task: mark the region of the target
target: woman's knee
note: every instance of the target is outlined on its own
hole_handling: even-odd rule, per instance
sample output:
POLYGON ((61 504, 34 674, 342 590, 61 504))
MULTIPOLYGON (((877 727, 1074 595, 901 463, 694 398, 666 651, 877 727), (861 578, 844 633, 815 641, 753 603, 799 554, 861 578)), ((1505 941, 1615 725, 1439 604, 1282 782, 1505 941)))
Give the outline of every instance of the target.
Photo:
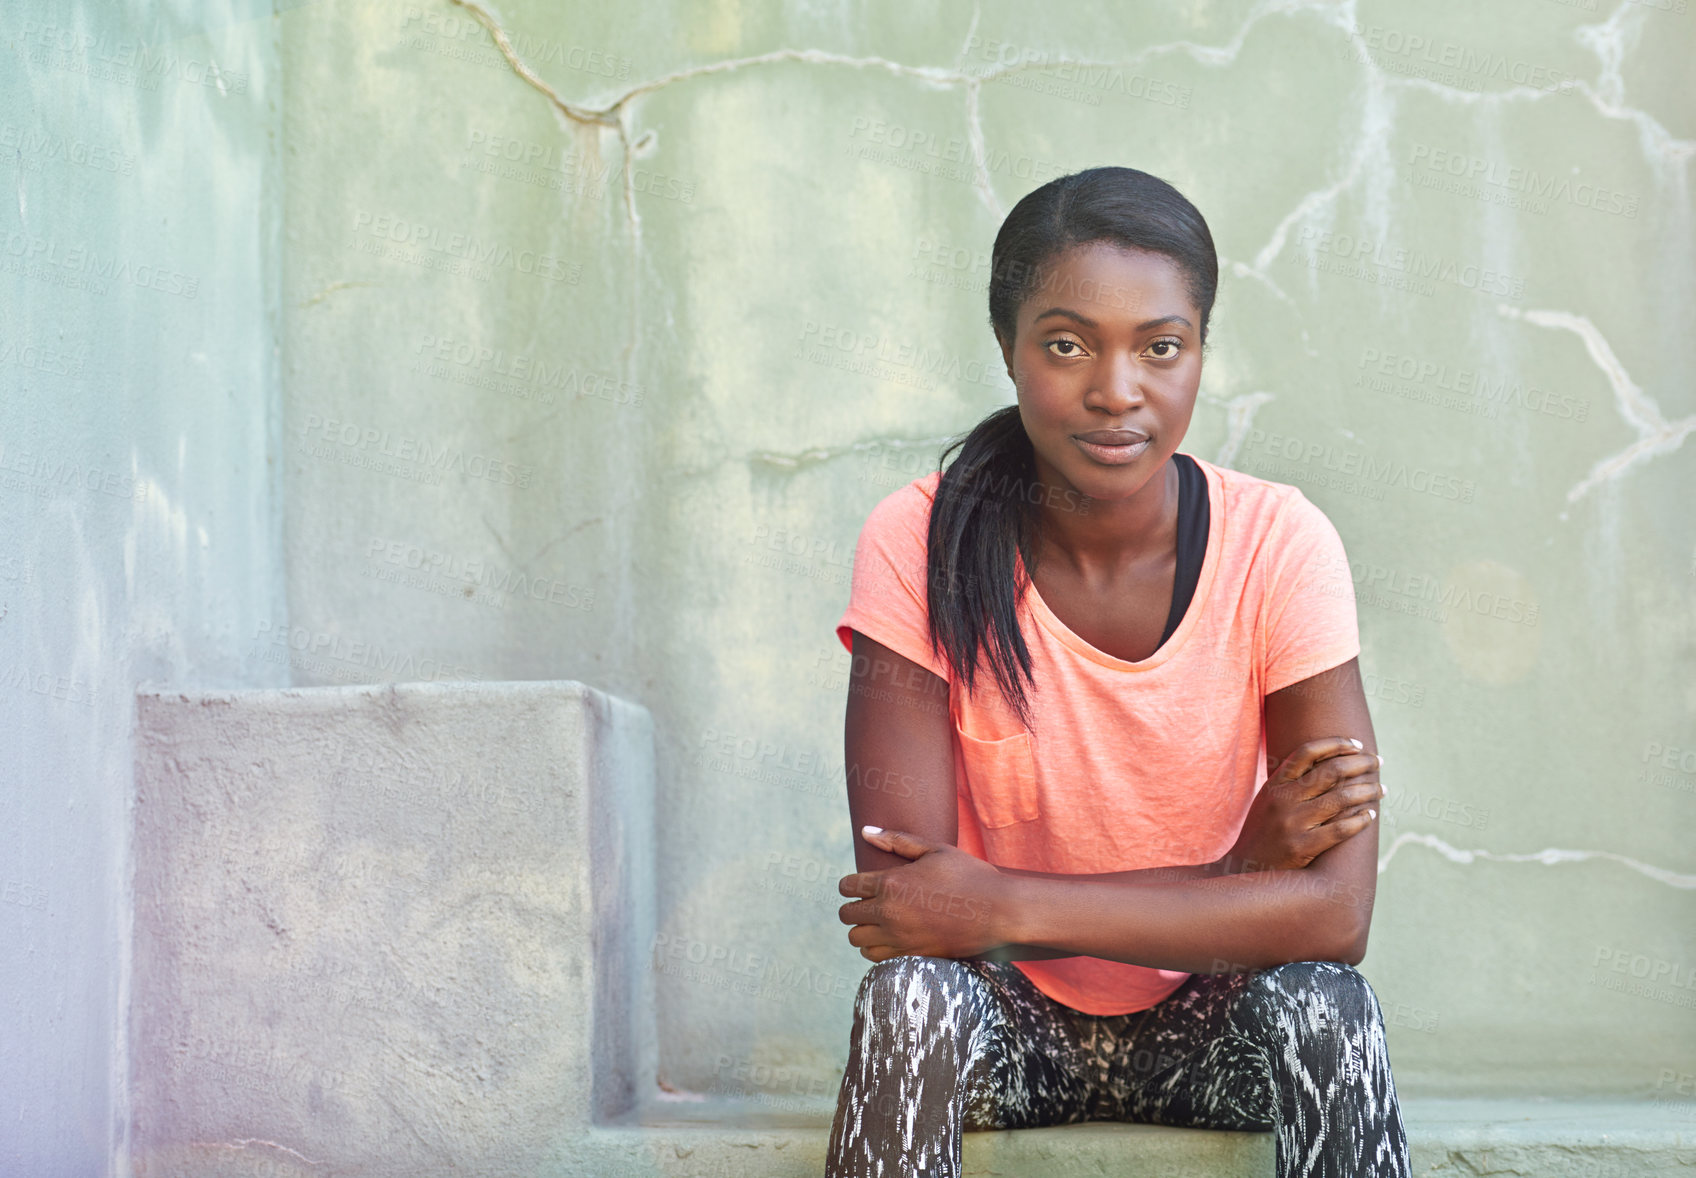
POLYGON ((855 1026, 843 1091, 855 1090, 868 1115, 883 1118, 900 1115, 910 1119, 919 1115, 914 1084, 942 1093, 957 1079, 968 1074, 989 1038, 982 1033, 987 1026, 984 979, 959 961, 906 955, 874 964, 863 977, 856 999, 855 1026))
POLYGON ((1363 1028, 1382 1027, 1382 1012, 1372 988, 1362 973, 1350 964, 1326 961, 1298 961, 1260 970, 1251 976, 1244 1008, 1263 1024, 1313 1033, 1329 1030, 1352 1032, 1363 1028))
POLYGON ((963 962, 948 958, 902 955, 873 964, 862 979, 855 1002, 869 1017, 885 1018, 900 1014, 907 1018, 927 1012, 940 1012, 959 1005, 959 997, 982 988, 982 977, 963 962))

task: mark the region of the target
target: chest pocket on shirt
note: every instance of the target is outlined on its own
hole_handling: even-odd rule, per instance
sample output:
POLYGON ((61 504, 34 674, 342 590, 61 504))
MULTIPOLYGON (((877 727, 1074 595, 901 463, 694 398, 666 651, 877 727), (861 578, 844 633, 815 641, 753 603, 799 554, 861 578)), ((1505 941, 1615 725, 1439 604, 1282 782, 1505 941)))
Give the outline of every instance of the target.
POLYGON ((982 825, 986 828, 995 828, 1036 819, 1039 815, 1034 754, 1031 734, 1019 732, 1001 739, 985 739, 964 733, 956 721, 956 732, 967 777, 965 790, 982 825))

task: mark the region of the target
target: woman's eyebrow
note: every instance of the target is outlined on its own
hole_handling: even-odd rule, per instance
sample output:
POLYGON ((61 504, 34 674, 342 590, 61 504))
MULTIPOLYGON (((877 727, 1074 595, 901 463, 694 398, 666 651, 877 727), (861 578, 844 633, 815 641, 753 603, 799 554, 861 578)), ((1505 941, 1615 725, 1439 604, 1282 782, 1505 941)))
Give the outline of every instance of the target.
MULTIPOLYGON (((1047 309, 1036 316, 1033 323, 1052 316, 1060 316, 1073 320, 1086 327, 1095 328, 1099 324, 1080 313, 1068 308, 1056 306, 1047 309)), ((1136 325, 1135 331, 1144 331, 1167 324, 1180 324, 1186 327, 1194 327, 1185 316, 1173 314, 1152 319, 1136 325)))

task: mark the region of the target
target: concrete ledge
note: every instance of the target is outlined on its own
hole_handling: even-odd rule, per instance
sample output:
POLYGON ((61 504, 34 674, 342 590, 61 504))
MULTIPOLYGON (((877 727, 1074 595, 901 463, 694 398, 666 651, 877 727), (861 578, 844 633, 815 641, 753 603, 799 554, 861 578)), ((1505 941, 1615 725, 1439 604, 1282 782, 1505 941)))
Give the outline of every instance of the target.
POLYGON ((618 1116, 655 1088, 651 974, 643 957, 652 920, 652 726, 646 711, 576 682, 409 684, 210 693, 138 692, 134 963, 131 997, 132 1155, 136 1175, 334 1174, 540 1173, 596 1119, 618 1116))
MULTIPOLYGON (((1523 1100, 1403 1100, 1414 1173, 1468 1178, 1489 1173, 1534 1178, 1685 1178, 1696 1171, 1696 1117, 1687 1109, 1643 1102, 1523 1100)), ((783 1123, 813 1119, 714 1102, 677 1113, 649 1111, 641 1125, 596 1126, 578 1143, 557 1174, 690 1176, 696 1178, 814 1178, 822 1172, 828 1125, 783 1123)), ((966 1134, 962 1151, 965 1173, 974 1176, 1045 1176, 1269 1178, 1274 1169, 1272 1135, 1134 1125, 1094 1123, 1032 1130, 966 1134)))
MULTIPOLYGON (((1003 1175, 1015 1178, 1062 1178, 1117 1175, 1165 1178, 1190 1174, 1212 1178, 1270 1178, 1274 1170, 1271 1134, 1172 1129, 1157 1126, 1088 1124, 1031 1130, 967 1133, 962 1148, 963 1173, 972 1176, 1003 1175)), ((817 1178, 823 1173, 828 1130, 750 1130, 690 1128, 596 1127, 568 1167, 554 1173, 612 1178, 640 1175, 664 1175, 669 1178, 817 1178)))
POLYGON ((1681 1105, 1639 1101, 1525 1099, 1517 1100, 1412 1100, 1403 1102, 1416 1174, 1470 1175, 1501 1173, 1599 1178, 1658 1178, 1696 1173, 1696 1101, 1681 1105))

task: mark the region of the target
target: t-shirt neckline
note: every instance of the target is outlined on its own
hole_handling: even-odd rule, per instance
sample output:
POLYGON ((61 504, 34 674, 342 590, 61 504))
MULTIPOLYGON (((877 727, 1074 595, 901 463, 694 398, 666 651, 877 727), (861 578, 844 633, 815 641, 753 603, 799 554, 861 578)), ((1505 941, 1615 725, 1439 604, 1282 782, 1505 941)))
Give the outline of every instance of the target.
MULTIPOLYGON (((1209 495, 1209 529, 1207 545, 1194 594, 1176 630, 1146 659, 1133 662, 1114 657, 1096 648, 1076 634, 1052 612, 1032 581, 1027 581, 1026 598, 1033 615, 1039 623, 1070 649, 1097 664, 1120 671, 1139 672, 1155 669, 1171 658, 1181 649, 1209 606, 1211 585, 1220 562, 1224 531, 1224 496, 1221 476, 1213 465, 1191 454, 1206 477, 1209 495)), ((1023 568, 1022 556, 1015 555, 1016 576, 1023 568)))

